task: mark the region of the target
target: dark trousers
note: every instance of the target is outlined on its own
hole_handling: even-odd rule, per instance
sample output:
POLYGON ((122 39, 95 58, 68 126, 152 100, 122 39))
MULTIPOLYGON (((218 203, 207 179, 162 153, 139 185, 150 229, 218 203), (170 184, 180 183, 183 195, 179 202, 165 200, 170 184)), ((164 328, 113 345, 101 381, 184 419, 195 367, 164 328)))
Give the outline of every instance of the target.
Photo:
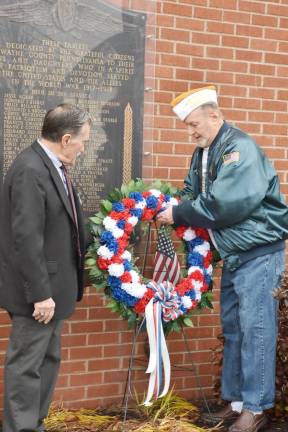
POLYGON ((59 369, 61 357, 61 333, 63 321, 52 320, 50 323, 46 324, 39 323, 32 318, 14 315, 12 318, 12 328, 5 361, 4 382, 4 407, 3 432, 24 432, 40 431, 44 430, 43 423, 43 419, 47 416, 55 385, 59 369))

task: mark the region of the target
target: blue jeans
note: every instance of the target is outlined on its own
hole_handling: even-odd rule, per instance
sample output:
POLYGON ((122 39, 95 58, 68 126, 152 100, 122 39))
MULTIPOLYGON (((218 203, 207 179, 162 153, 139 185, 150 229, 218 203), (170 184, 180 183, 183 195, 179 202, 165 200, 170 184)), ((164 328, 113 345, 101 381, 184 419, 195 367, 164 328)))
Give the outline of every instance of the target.
POLYGON ((258 257, 243 264, 237 270, 230 272, 224 265, 221 283, 221 319, 223 332, 225 339, 222 378, 222 399, 229 401, 243 401, 243 408, 251 411, 258 412, 270 408, 274 405, 275 387, 275 374, 277 331, 277 317, 278 303, 272 296, 272 290, 278 286, 281 274, 284 270, 285 250, 258 257))

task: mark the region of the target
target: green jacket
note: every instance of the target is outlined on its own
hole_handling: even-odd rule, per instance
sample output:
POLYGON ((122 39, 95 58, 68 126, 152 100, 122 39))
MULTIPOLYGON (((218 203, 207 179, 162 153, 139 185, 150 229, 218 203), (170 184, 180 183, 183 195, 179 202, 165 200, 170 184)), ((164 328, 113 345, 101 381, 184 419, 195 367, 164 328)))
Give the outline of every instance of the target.
POLYGON ((279 181, 277 174, 266 156, 249 135, 225 122, 209 148, 206 184, 206 193, 201 193, 200 187, 201 183, 202 157, 203 150, 199 147, 194 152, 189 173, 185 181, 184 193, 189 193, 192 199, 184 201, 178 206, 173 207, 173 217, 176 225, 190 225, 208 228, 212 229, 220 256, 231 270, 235 269, 244 261, 275 249, 284 248, 284 239, 288 238, 288 209, 280 192, 279 181))

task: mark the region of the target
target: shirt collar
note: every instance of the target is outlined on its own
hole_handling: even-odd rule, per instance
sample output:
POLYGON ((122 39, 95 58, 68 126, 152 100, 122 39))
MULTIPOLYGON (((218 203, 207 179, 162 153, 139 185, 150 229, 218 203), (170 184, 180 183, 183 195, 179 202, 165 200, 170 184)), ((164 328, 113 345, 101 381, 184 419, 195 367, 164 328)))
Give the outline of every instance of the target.
POLYGON ((39 140, 41 139, 37 139, 37 141, 42 148, 45 152, 47 155, 51 160, 55 167, 60 168, 62 165, 62 163, 56 155, 44 144, 39 140))

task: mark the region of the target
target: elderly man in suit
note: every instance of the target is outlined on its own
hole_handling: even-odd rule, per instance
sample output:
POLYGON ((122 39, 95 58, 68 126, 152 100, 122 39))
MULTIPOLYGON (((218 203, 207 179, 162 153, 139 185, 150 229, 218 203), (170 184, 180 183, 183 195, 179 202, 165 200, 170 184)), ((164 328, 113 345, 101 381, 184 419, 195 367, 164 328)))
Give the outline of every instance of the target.
POLYGON ((1 208, 1 263, 0 306, 7 310, 12 320, 12 328, 5 363, 5 386, 3 432, 15 432, 44 431, 43 420, 47 415, 60 365, 60 342, 63 320, 73 313, 76 302, 82 299, 83 291, 83 264, 85 245, 83 219, 79 201, 67 172, 66 168, 74 164, 78 154, 82 152, 89 138, 92 117, 87 112, 69 104, 62 104, 47 112, 44 119, 41 137, 18 155, 7 172, 3 186, 1 208))

